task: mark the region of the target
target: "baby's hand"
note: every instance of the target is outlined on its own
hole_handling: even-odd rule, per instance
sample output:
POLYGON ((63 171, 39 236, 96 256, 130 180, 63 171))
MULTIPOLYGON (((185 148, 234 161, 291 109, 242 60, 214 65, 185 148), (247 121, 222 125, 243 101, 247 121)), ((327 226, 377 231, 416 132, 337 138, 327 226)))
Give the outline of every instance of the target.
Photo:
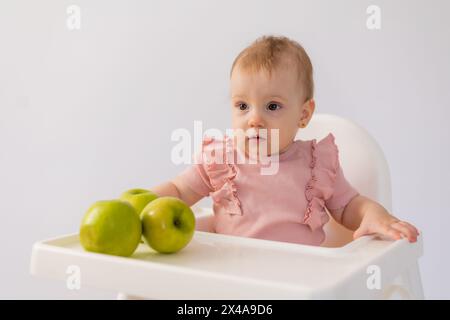
POLYGON ((398 219, 385 211, 380 211, 376 210, 367 212, 362 219, 359 228, 354 233, 353 238, 355 239, 364 235, 375 234, 396 240, 407 237, 410 242, 416 242, 419 232, 416 227, 407 222, 398 219))

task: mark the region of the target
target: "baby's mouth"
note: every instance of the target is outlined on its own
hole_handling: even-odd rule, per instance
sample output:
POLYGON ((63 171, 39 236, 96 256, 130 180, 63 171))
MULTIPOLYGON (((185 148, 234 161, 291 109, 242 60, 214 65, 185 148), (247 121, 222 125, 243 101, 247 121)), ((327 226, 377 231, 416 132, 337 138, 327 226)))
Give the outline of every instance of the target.
POLYGON ((266 148, 268 148, 266 144, 268 140, 264 137, 260 136, 249 136, 251 137, 246 137, 246 141, 247 141, 246 145, 246 149, 248 153, 252 153, 258 154, 262 153, 266 154, 267 152, 266 148))
POLYGON ((257 141, 266 140, 266 138, 262 136, 261 136, 258 134, 251 134, 246 136, 247 140, 252 141, 257 141))
POLYGON ((259 141, 266 140, 265 138, 257 136, 253 137, 248 137, 246 138, 250 141, 259 141))

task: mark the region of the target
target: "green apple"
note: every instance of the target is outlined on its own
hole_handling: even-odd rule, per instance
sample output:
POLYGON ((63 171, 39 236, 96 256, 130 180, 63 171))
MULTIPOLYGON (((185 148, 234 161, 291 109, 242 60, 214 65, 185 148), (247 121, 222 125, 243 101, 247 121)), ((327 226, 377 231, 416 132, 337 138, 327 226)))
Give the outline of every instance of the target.
POLYGON ((125 201, 116 199, 112 200, 104 200, 98 201, 89 207, 82 220, 79 232, 80 241, 85 250, 93 252, 122 256, 129 256, 133 254, 140 241, 142 233, 142 227, 140 219, 132 205, 125 201))
POLYGON ((135 188, 136 189, 131 189, 126 191, 120 196, 120 200, 126 201, 130 203, 134 208, 140 217, 140 215, 145 206, 150 202, 158 198, 158 195, 151 191, 150 190, 135 188))
MULTIPOLYGON (((140 217, 142 211, 146 205, 157 198, 158 198, 158 195, 151 191, 146 189, 136 188, 125 191, 121 196, 120 199, 128 202, 132 205, 140 217)), ((142 240, 139 242, 144 243, 144 241, 142 240)))
POLYGON ((147 205, 142 211, 141 216, 143 236, 149 246, 160 253, 174 253, 184 248, 192 239, 195 229, 195 217, 193 212, 189 206, 183 201, 175 197, 165 196, 154 200, 147 205))

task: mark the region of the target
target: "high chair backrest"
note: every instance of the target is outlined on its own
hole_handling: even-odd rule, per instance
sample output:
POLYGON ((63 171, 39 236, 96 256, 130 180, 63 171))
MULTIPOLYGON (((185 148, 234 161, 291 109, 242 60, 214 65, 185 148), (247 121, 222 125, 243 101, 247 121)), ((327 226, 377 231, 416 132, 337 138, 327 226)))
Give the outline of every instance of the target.
MULTIPOLYGON (((307 127, 299 130, 296 136, 296 140, 309 140, 316 139, 319 141, 331 132, 335 137, 335 142, 339 150, 339 157, 340 163, 346 178, 361 194, 370 198, 384 206, 389 211, 391 211, 392 202, 391 195, 391 186, 389 169, 382 150, 372 136, 363 128, 352 121, 335 115, 327 114, 314 114, 307 127)), ((348 230, 330 218, 330 220, 325 226, 326 239, 322 245, 328 247, 336 247, 344 245, 352 240, 353 231, 348 230)))

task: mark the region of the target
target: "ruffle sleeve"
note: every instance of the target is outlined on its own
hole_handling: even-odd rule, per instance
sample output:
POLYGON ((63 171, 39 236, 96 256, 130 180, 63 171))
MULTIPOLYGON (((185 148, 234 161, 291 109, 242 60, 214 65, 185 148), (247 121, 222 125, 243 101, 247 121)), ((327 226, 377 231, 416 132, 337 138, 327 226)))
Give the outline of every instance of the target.
POLYGON ((355 196, 359 194, 345 178, 339 160, 339 153, 337 145, 335 143, 335 139, 334 134, 330 133, 318 143, 315 139, 310 142, 311 160, 309 165, 311 176, 305 188, 305 194, 307 201, 307 205, 303 220, 303 223, 308 225, 313 230, 322 227, 329 219, 326 209, 333 210, 344 207, 355 196))
POLYGON ((205 136, 202 141, 202 145, 201 150, 192 156, 194 164, 182 172, 181 176, 190 188, 199 194, 205 196, 211 196, 215 212, 224 212, 229 214, 242 215, 241 203, 237 195, 237 189, 234 180, 237 173, 233 159, 233 139, 227 136, 223 139, 205 136))
POLYGON ((215 206, 220 206, 227 214, 242 215, 241 203, 237 195, 237 189, 234 180, 237 173, 236 167, 234 161, 233 141, 231 137, 225 135, 224 139, 215 139, 213 136, 208 138, 210 142, 205 145, 203 149, 203 158, 205 169, 209 177, 213 190, 210 194, 215 206))

